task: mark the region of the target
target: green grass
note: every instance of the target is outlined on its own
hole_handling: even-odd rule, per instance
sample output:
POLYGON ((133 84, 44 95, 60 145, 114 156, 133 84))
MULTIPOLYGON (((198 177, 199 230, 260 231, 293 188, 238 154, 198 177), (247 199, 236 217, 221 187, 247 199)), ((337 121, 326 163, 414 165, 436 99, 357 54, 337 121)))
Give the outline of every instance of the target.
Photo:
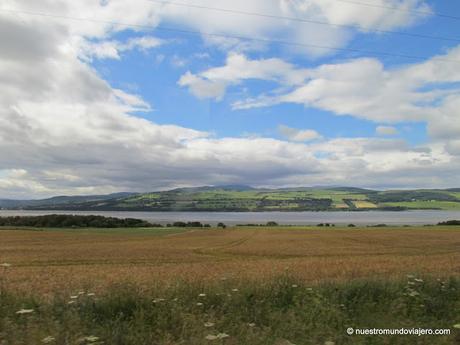
POLYGON ((55 344, 159 345, 186 344, 190 345, 216 344, 264 345, 287 344, 320 345, 324 344, 349 345, 368 345, 455 344, 460 340, 459 330, 452 327, 460 322, 460 279, 451 278, 444 281, 432 279, 420 280, 412 276, 399 281, 356 281, 345 283, 330 283, 314 287, 303 285, 287 277, 282 277, 271 281, 255 282, 219 281, 212 285, 189 285, 178 283, 169 287, 154 286, 146 292, 133 285, 114 286, 105 292, 88 297, 90 290, 72 293, 76 298, 62 292, 50 298, 33 295, 19 295, 4 289, 0 290, 0 343, 9 345, 30 344, 42 344, 45 337, 53 337, 55 344), (360 328, 449 328, 453 333, 448 336, 347 336, 346 331, 347 327, 360 328), (207 336, 217 336, 220 332, 228 335, 225 339, 207 340, 207 336), (33 309, 33 313, 21 315, 15 313, 22 309, 33 309))
POLYGON ((380 203, 379 206, 397 206, 406 207, 412 209, 431 209, 454 210, 460 210, 460 202, 442 201, 413 201, 409 202, 390 202, 380 203))

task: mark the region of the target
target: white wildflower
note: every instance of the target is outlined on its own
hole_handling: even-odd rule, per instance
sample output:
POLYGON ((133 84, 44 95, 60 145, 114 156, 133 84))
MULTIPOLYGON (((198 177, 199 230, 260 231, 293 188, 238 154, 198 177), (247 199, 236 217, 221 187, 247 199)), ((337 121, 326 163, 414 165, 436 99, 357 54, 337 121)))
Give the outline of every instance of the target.
POLYGON ((215 340, 220 339, 215 335, 210 334, 206 336, 205 339, 208 340, 215 340))
POLYGON ((3 263, 1 264, 0 265, 0 266, 6 268, 11 267, 11 264, 7 263, 3 263))
POLYGON ((208 327, 212 327, 216 324, 212 322, 207 322, 203 324, 205 325, 203 326, 210 328, 208 327))
POLYGON ((93 343, 98 341, 99 339, 99 337, 91 335, 84 338, 85 341, 93 343))
POLYGON ((207 295, 203 293, 202 293, 197 296, 201 297, 205 297, 207 295))
POLYGON ((42 339, 42 343, 47 344, 51 343, 55 341, 55 338, 51 336, 47 336, 49 337, 44 337, 46 338, 42 339))
POLYGON ((32 309, 21 309, 17 311, 16 314, 21 315, 26 314, 30 314, 34 312, 34 310, 32 309))
POLYGON ((199 302, 195 305, 199 306, 203 306, 203 303, 199 302))

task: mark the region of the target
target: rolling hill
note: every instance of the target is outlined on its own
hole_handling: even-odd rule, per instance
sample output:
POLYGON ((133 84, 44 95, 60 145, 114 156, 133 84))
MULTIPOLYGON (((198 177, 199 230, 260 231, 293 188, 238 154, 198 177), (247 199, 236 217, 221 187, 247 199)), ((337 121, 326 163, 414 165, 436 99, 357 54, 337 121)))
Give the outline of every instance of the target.
POLYGON ((247 186, 231 185, 229 186, 208 186, 192 188, 182 188, 165 191, 137 194, 133 193, 123 193, 93 196, 63 196, 40 200, 0 200, 0 207, 4 209, 53 210, 82 210, 89 211, 93 210, 136 211, 313 211, 346 211, 379 210, 435 209, 448 210, 460 210, 460 189, 432 190, 399 190, 379 191, 367 189, 347 187, 312 187, 277 189, 258 189, 247 186))

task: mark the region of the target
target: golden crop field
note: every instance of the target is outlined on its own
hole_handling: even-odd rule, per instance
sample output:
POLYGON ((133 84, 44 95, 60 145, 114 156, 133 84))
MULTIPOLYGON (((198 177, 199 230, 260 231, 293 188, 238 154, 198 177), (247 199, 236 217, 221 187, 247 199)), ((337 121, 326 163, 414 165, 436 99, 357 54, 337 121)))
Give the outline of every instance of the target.
POLYGON ((168 232, 164 235, 158 230, 128 231, 72 230, 62 231, 0 230, 0 263, 8 263, 12 266, 4 270, 5 284, 19 291, 37 291, 48 293, 88 287, 101 289, 114 283, 129 281, 143 285, 171 282, 177 280, 218 280, 227 278, 258 279, 286 273, 312 283, 328 280, 342 280, 358 278, 390 278, 412 273, 444 276, 460 274, 460 228, 431 227, 359 228, 340 228, 328 229, 287 227, 261 228, 240 228, 195 230, 179 233, 168 232))
POLYGON ((353 201, 353 205, 354 204, 356 208, 377 208, 377 204, 376 206, 374 203, 367 201, 360 200, 356 201, 353 201))

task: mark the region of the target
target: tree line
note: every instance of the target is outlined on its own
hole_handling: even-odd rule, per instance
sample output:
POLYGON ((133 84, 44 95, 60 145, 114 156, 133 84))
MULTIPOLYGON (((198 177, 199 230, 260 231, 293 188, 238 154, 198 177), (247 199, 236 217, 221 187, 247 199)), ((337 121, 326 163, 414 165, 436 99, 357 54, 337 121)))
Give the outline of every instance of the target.
POLYGON ((162 226, 158 224, 153 224, 143 220, 132 218, 119 218, 94 215, 68 215, 50 214, 52 215, 32 216, 20 216, 0 217, 0 226, 36 227, 55 228, 89 227, 96 228, 120 228, 143 227, 151 227, 162 226))

